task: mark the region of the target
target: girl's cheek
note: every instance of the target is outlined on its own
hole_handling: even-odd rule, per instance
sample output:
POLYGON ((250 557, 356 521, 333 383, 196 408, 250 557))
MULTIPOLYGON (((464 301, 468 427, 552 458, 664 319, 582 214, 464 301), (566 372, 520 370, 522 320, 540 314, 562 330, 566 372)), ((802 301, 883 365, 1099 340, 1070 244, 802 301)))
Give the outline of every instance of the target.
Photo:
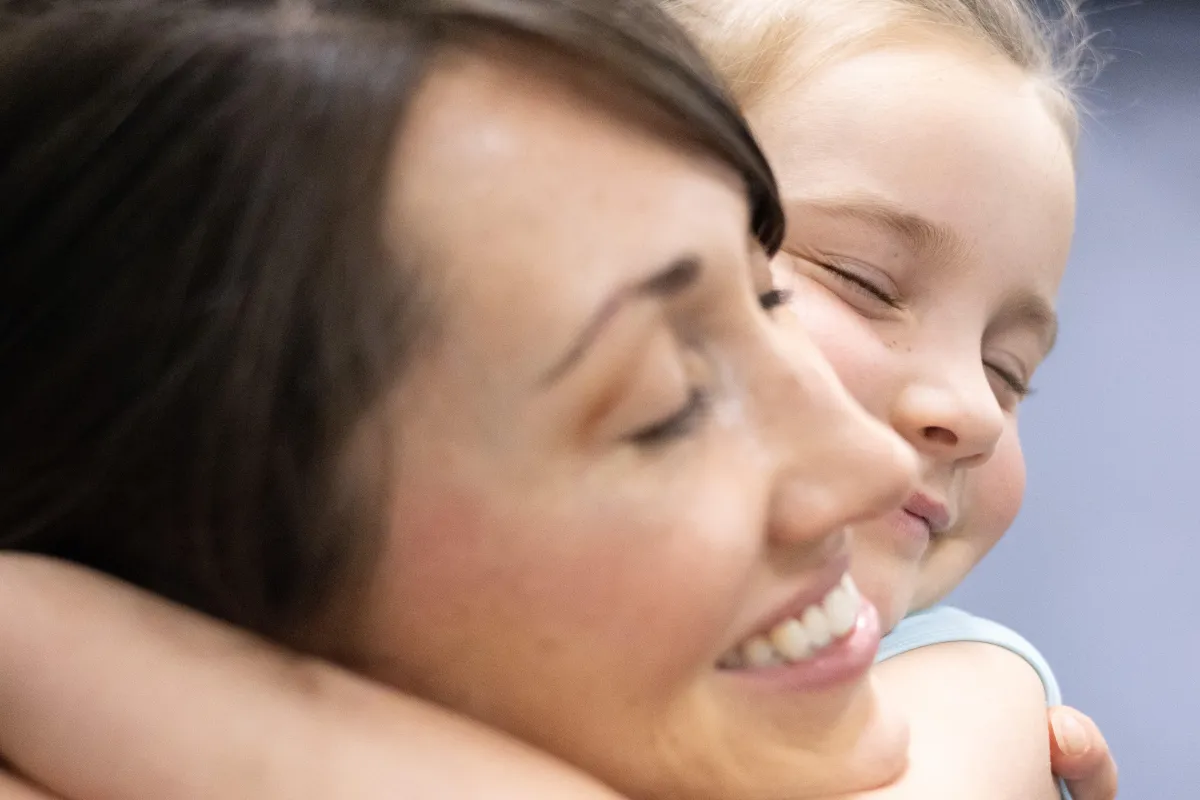
POLYGON ((881 339, 870 323, 822 288, 811 286, 802 292, 797 292, 794 308, 795 323, 816 345, 824 358, 829 361, 838 377, 857 401, 878 417, 886 418, 882 405, 886 400, 885 386, 880 383, 886 376, 886 368, 893 358, 888 343, 881 339))
POLYGON ((993 456, 989 461, 974 470, 975 474, 968 478, 972 485, 970 503, 978 519, 974 529, 981 545, 986 550, 991 548, 1011 527, 1022 505, 1026 482, 1026 467, 1020 443, 1015 420, 1010 418, 993 456))

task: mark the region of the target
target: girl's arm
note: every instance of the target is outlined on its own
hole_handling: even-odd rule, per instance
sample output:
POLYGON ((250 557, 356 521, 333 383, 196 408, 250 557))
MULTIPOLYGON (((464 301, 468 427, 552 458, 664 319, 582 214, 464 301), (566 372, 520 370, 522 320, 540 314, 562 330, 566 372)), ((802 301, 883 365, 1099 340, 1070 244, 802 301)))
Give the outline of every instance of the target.
POLYGON ((15 778, 0 772, 0 800, 57 800, 47 794, 19 781, 15 778))
POLYGON ((856 800, 948 800, 967 797, 973 800, 1057 800, 1060 796, 1052 775, 1044 687, 1039 677, 1023 658, 997 646, 973 642, 954 642, 919 648, 876 665, 876 674, 887 699, 902 704, 911 724, 910 767, 903 779, 890 787, 856 796, 856 800))
POLYGON ((615 793, 575 770, 486 727, 357 678, 337 668, 274 649, 259 640, 95 574, 44 559, 0 554, 0 757, 40 789, 23 788, 0 773, 0 800, 49 800, 49 795, 70 800, 254 798, 258 800, 369 800, 475 798, 494 800, 620 800, 615 793))
MULTIPOLYGON (((103 800, 150 797, 160 800, 209 800, 217 796, 263 800, 366 800, 478 798, 493 800, 621 800, 615 793, 567 766, 483 726, 361 680, 338 669, 279 651, 256 639, 95 574, 41 558, 0 554, 0 756, 46 789, 22 788, 0 773, 0 800, 103 800)), ((863 800, 936 800, 944 798, 987 800, 985 780, 993 773, 1016 793, 1000 797, 1032 800, 1044 788, 1047 739, 1041 684, 1024 661, 998 648, 976 644, 945 644, 914 651, 876 668, 890 695, 907 703, 914 722, 914 766, 901 784, 863 800), (1026 778, 1035 790, 1020 794, 1026 778)), ((1113 800, 1116 774, 1100 734, 1085 717, 1089 754, 1072 756, 1075 800, 1113 800)))

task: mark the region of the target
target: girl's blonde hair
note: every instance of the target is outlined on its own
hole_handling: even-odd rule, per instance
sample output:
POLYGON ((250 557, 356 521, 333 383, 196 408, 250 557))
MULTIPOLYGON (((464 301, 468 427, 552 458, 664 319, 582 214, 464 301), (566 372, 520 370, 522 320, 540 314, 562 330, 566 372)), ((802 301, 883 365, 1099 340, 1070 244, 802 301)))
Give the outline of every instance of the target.
POLYGON ((1056 13, 1048 13, 1032 0, 662 0, 667 9, 692 32, 745 108, 760 100, 768 88, 777 88, 781 80, 796 81, 847 52, 894 40, 906 32, 947 33, 961 41, 980 44, 1011 61, 1041 84, 1049 108, 1058 120, 1073 147, 1079 135, 1079 105, 1077 93, 1094 64, 1078 0, 1058 0, 1056 13))

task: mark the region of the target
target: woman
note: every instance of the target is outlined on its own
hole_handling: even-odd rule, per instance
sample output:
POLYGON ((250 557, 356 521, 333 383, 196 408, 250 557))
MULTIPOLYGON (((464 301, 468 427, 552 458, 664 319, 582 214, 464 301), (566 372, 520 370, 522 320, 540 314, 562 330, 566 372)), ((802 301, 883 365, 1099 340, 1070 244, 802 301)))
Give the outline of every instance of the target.
MULTIPOLYGON (((781 792, 818 796, 887 782, 903 767, 903 733, 865 679, 880 636, 875 613, 846 582, 846 525, 891 507, 909 491, 914 457, 901 440, 851 402, 807 343, 782 331, 766 255, 778 245, 783 223, 770 170, 742 121, 685 39, 652 6, 507 0, 330 8, 66 7, 9 24, 0 53, 0 126, 8 159, 0 175, 0 252, 5 266, 0 526, 6 546, 85 564, 494 727, 572 764, 632 797, 753 798, 781 792), (770 677, 722 666, 724 655, 755 635, 834 597, 844 616, 837 641, 770 677)), ((6 757, 36 784, 69 797, 86 788, 44 765, 41 736, 7 742, 6 757)), ((168 797, 179 792, 169 774, 158 783, 106 787, 108 796, 168 797)))

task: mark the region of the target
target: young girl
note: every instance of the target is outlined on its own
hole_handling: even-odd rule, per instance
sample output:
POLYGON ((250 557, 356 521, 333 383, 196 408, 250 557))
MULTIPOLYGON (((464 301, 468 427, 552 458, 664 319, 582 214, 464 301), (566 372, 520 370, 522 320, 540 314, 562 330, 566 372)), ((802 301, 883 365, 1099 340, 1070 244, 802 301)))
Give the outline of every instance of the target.
MULTIPOLYGON (((670 460, 670 478, 653 479, 645 463, 636 475, 627 472, 633 465, 619 460, 585 472, 599 494, 581 496, 575 463, 584 465, 592 455, 564 446, 558 457, 546 462, 545 443, 560 445, 548 430, 537 430, 537 447, 506 412, 510 408, 524 418, 523 396, 510 385, 508 371, 532 339, 548 338, 547 307, 557 315, 567 288, 536 272, 537 264, 590 263, 614 268, 613 248, 638 240, 643 248, 663 232, 629 225, 630 217, 611 218, 569 203, 575 189, 592 203, 605 197, 601 174, 623 184, 622 196, 634 186, 641 203, 659 198, 649 187, 664 175, 647 162, 636 180, 632 168, 622 171, 620 162, 597 164, 588 145, 605 152, 620 148, 565 112, 553 118, 557 135, 546 138, 522 129, 514 140, 512 128, 495 117, 499 109, 483 101, 492 95, 499 106, 525 108, 519 101, 557 97, 542 76, 521 71, 527 91, 489 73, 486 93, 461 95, 460 109, 429 137, 446 149, 443 159, 434 145, 419 146, 419 133, 407 130, 404 147, 417 148, 421 164, 433 170, 461 167, 475 178, 455 172, 422 173, 414 168, 405 171, 405 182, 424 187, 447 185, 453 189, 453 204, 426 187, 401 217, 410 216, 426 221, 424 228, 437 232, 439 220, 454 219, 455 235, 420 243, 443 259, 475 241, 481 248, 450 259, 451 263, 489 264, 489 272, 455 280, 455 271, 447 267, 448 296, 466 309, 456 316, 455 341, 470 344, 469 350, 436 355, 435 364, 453 363, 453 370, 435 366, 415 395, 402 395, 400 407, 421 422, 402 437, 398 460, 407 481, 401 484, 406 536, 397 541, 398 557, 385 556, 389 570, 388 585, 380 589, 375 614, 362 620, 365 642, 403 641, 401 651, 372 652, 378 644, 355 652, 352 645, 339 641, 334 621, 319 626, 278 623, 279 595, 258 597, 256 586, 271 585, 247 575, 234 587, 255 602, 222 602, 223 586, 189 560, 181 564, 134 552, 161 575, 131 575, 163 590, 198 583, 188 600, 308 646, 331 650, 368 673, 507 729, 585 767, 634 796, 757 796, 785 791, 791 796, 818 796, 880 781, 885 750, 862 735, 863 709, 857 698, 847 706, 845 695, 820 690, 812 681, 812 674, 829 676, 838 659, 806 659, 797 666, 777 669, 764 684, 746 670, 721 670, 713 685, 741 686, 746 678, 764 690, 782 674, 810 699, 796 715, 775 695, 756 721, 747 717, 734 728, 725 723, 730 712, 743 713, 699 682, 683 693, 696 704, 690 711, 682 697, 666 712, 638 689, 634 674, 620 659, 636 651, 639 671, 649 668, 661 675, 675 672, 674 659, 687 655, 694 620, 719 597, 710 596, 714 585, 702 578, 707 572, 705 553, 720 553, 723 570, 741 546, 729 550, 732 513, 744 505, 732 492, 745 491, 747 476, 724 448, 708 465, 713 483, 696 495, 687 487, 692 460, 705 453, 690 452, 685 461, 670 460), (477 172, 480 165, 449 146, 460 131, 488 130, 487 143, 515 159, 505 142, 516 141, 556 160, 558 172, 537 172, 537 161, 515 161, 513 174, 477 172), (674 582, 675 569, 688 576, 688 615, 672 615, 670 600, 681 585, 674 582), (685 496, 690 509, 685 527, 674 526, 661 512, 685 496), (648 748, 638 720, 622 704, 635 701, 649 717, 647 731, 660 726, 648 748), (574 214, 570 242, 547 238, 554 221, 563 221, 574 214), (457 207, 465 198, 476 217, 464 244, 457 207), (650 490, 662 509, 635 503, 635 480, 650 490), (530 198, 495 196, 496 186, 519 188, 526 182, 532 184, 530 198), (596 542, 620 532, 623 537, 600 550, 586 547, 590 530, 596 542), (666 543, 666 550, 657 551, 657 537, 675 530, 679 547, 666 543), (478 394, 480 385, 487 388, 477 405, 456 406, 453 400, 478 394), (555 194, 557 218, 533 200, 555 194), (598 516, 585 524, 570 509, 586 505, 598 516), (611 480, 625 471, 630 480, 627 493, 611 480), (606 706, 615 689, 622 693, 621 703, 606 706), (848 756, 843 752, 852 738, 860 749, 848 756), (437 403, 422 403, 422 392, 432 391, 437 403), (415 535, 451 529, 457 536, 415 535), (498 337, 496 332, 515 328, 514 338, 498 337), (628 236, 612 237, 622 225, 629 226, 628 236), (490 363, 505 365, 505 370, 484 369, 490 363), (638 536, 637 543, 622 544, 628 536, 638 536), (487 609, 482 619, 475 616, 473 609, 487 609), (538 304, 528 303, 529 292, 537 295, 538 304), (530 558, 528 569, 521 567, 520 558, 530 558), (772 741, 772 734, 786 735, 782 741, 772 741), (544 223, 530 230, 530 219, 544 223), (620 558, 618 551, 629 551, 629 559, 620 558), (581 709, 576 698, 590 699, 581 709), (603 724, 607 714, 612 714, 612 725, 603 724), (590 163, 603 173, 583 169, 590 163), (483 116, 464 114, 469 107, 483 116), (512 294, 513 286, 527 293, 512 294), (545 689, 558 687, 546 698, 545 689)), ((889 455, 876 459, 869 450, 880 447, 878 433, 834 424, 822 429, 819 398, 768 391, 778 402, 789 401, 786 411, 797 429, 780 433, 797 439, 783 445, 803 448, 802 461, 812 468, 798 476, 789 491, 771 502, 781 534, 798 524, 811 535, 797 529, 775 545, 770 572, 810 560, 795 546, 807 539, 822 542, 818 550, 830 547, 829 526, 887 507, 887 481, 897 490, 895 469, 888 478, 889 455), (815 507, 827 509, 824 516, 812 514, 815 507), (870 483, 876 478, 882 482, 873 492, 870 483), (803 511, 797 517, 786 513, 792 508, 803 511)), ((29 768, 29 750, 12 754, 15 760, 47 784, 81 800, 89 795, 63 775, 87 780, 86 759, 81 759, 79 746, 68 749, 75 756, 67 772, 44 768, 51 760, 33 761, 43 769, 29 768)), ((609 348, 618 364, 593 367, 579 393, 605 385, 610 372, 617 371, 631 379, 639 397, 643 372, 627 367, 617 354, 647 350, 634 335, 631 340, 609 348)), ((638 431, 640 442, 685 435, 699 409, 690 393, 681 410, 638 431)), ((128 734, 137 742, 124 752, 161 751, 170 740, 153 735, 157 727, 144 723, 128 734)), ((693 231, 714 229, 714 221, 703 217, 694 220, 698 186, 688 186, 687 216, 693 231)), ((640 405, 618 394, 615 410, 606 400, 605 418, 641 414, 640 405)), ((246 526, 242 541, 230 540, 228 554, 244 564, 246 553, 235 548, 255 543, 254 526, 246 526)), ((716 655, 727 663, 757 636, 738 636, 716 655)), ((572 405, 564 399, 540 410, 538 418, 572 417, 572 405)), ((737 422, 751 406, 725 405, 721 425, 737 422)), ((82 691, 57 701, 78 712, 93 693, 82 691)), ((127 784, 126 795, 167 796, 142 783, 127 784)), ((292 562, 271 567, 285 590, 291 581, 292 562)), ((308 169, 331 156, 324 150, 313 155, 297 154, 308 169)), ((313 19, 293 15, 282 20, 304 33, 313 19)), ((96 527, 96 514, 79 512, 80 530, 96 527)), ((641 205, 633 210, 643 222, 661 222, 663 215, 649 216, 641 205)), ((572 269, 571 278, 584 284, 601 278, 572 269)), ((819 370, 808 375, 814 391, 827 385, 819 370)), ((168 307, 160 324, 177 325, 178 314, 168 307)), ((418 714, 424 732, 437 726, 428 713, 418 714)), ((259 746, 262 736, 240 741, 243 751, 259 746)), ((653 337, 646 357, 660 358, 658 339, 653 337)), ((121 569, 105 564, 113 571, 128 574, 138 566, 132 559, 121 569)), ((305 548, 297 555, 328 557, 319 549, 305 548)), ((344 784, 320 796, 348 796, 344 784)), ((139 525, 122 525, 110 533, 119 538, 122 530, 140 530, 139 525)), ((54 732, 57 736, 79 734, 78 725, 54 732)), ((204 428, 182 427, 180 436, 204 432, 204 428)), ((25 683, 25 697, 46 695, 25 683)), ((84 550, 84 560, 96 561, 103 553, 84 550)), ((332 169, 331 174, 356 176, 362 171, 332 169)), ((47 42, 70 37, 51 29, 47 42)), ((657 385, 646 400, 662 401, 657 385)), ((671 271, 668 286, 682 279, 680 272, 671 271)), ((242 424, 263 419, 234 414, 242 424)), ((754 625, 750 627, 766 634, 776 626, 754 625)), ((170 476, 172 467, 159 463, 156 470, 170 476)), ((809 616, 798 609, 791 616, 800 622, 809 616)), ((442 112, 456 105, 443 95, 442 112)), ((189 506, 182 519, 190 519, 198 509, 189 506)), ((354 153, 356 148, 343 146, 332 151, 354 153)), ((103 409, 89 408, 81 411, 101 416, 103 409)), ((322 172, 309 177, 319 188, 322 172)), ((40 741, 54 740, 43 727, 40 741)), ((213 783, 196 784, 212 794, 213 783)), ((184 755, 174 749, 170 765, 184 755)), ((317 25, 316 31, 332 37, 331 31, 317 25)), ((804 338, 797 337, 791 346, 804 346, 804 338)), ((318 43, 331 48, 334 42, 319 38, 318 43)), ((239 576, 217 574, 224 582, 239 576)), ((308 107, 302 103, 278 107, 283 108, 308 107)), ((130 637, 116 637, 129 647, 130 637)), ((242 796, 270 796, 242 791, 242 796)), ((653 373, 663 372, 655 360, 653 373)), ((99 605, 93 596, 87 608, 99 605)), ((760 184, 758 194, 770 195, 760 184)))
MULTIPOLYGON (((381 684, 474 719, 571 763, 633 797, 720 800, 819 796, 886 783, 904 766, 904 726, 880 704, 867 677, 880 636, 877 616, 850 582, 847 525, 891 509, 912 489, 912 450, 850 400, 809 342, 782 327, 767 256, 778 246, 784 221, 770 169, 741 118, 687 40, 654 5, 606 0, 466 0, 430 3, 348 3, 338 7, 72 4, 0 26, 0 381, 0 544, 97 568, 311 654, 333 658, 381 684), (767 676, 718 665, 764 631, 810 613, 827 614, 837 640, 767 676)), ((40 787, 87 798, 79 776, 96 744, 73 747, 68 769, 47 768, 47 741, 89 731, 76 709, 92 694, 85 683, 50 688, 73 711, 44 718, 39 734, 7 736, 3 754, 40 787)), ((110 764, 99 797, 173 798, 213 786, 181 783, 169 760, 142 760, 162 737, 146 722, 103 730, 151 774, 138 783, 110 764)), ((307 769, 277 778, 297 796, 356 797, 355 787, 322 785, 307 769)), ((48 686, 40 669, 0 702, 6 720, 48 686)), ((227 734, 244 743, 260 736, 234 712, 227 734)), ((160 693, 157 717, 202 678, 160 693)), ((27 642, 7 657, 39 659, 27 642)))
MULTIPOLYGON (((909 441, 922 457, 918 487, 903 507, 880 519, 855 526, 854 575, 890 631, 906 613, 928 608, 952 590, 1009 527, 1020 504, 1025 474, 1017 432, 1017 410, 1037 367, 1052 347, 1057 326, 1054 306, 1074 224, 1073 153, 1078 124, 1071 91, 1081 50, 1077 11, 1069 6, 1056 26, 1022 0, 928 2, 915 0, 670 0, 669 7, 696 33, 737 94, 779 177, 790 227, 775 265, 783 283, 793 289, 797 322, 815 339, 855 398, 909 441)), ((978 642, 1004 646, 1036 669, 1050 704, 1061 702, 1046 661, 1025 640, 1000 626, 951 609, 938 609, 900 622, 881 649, 883 685, 906 699, 914 725, 913 764, 905 783, 923 787, 915 796, 1038 797, 1048 792, 1048 754, 1039 735, 1043 688, 1019 662, 985 646, 921 647, 942 642, 978 642), (981 702, 996 712, 986 720, 978 714, 981 702)))

